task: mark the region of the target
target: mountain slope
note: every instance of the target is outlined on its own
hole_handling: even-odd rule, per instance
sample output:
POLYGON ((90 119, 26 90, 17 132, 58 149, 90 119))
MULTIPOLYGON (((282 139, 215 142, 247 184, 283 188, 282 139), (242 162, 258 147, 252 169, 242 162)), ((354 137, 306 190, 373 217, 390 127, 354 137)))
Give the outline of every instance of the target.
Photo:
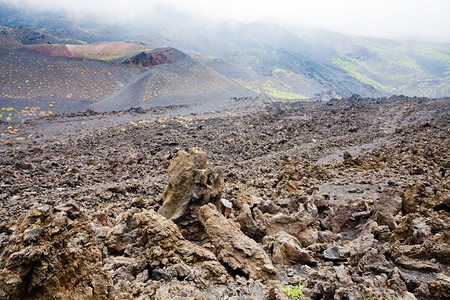
POLYGON ((159 48, 137 44, 112 42, 84 45, 38 45, 8 47, 0 46, 1 71, 0 99, 2 108, 10 107, 14 113, 12 117, 44 116, 57 112, 62 113, 83 111, 87 109, 102 111, 124 110, 134 107, 150 108, 155 106, 201 102, 217 104, 233 97, 251 96, 256 94, 218 73, 203 63, 197 61, 181 51, 171 48, 159 48))
MULTIPOLYGON (((448 96, 450 92, 450 47, 397 42, 352 36, 321 30, 302 27, 282 26, 265 22, 257 22, 246 24, 234 21, 216 23, 193 16, 174 11, 162 6, 151 14, 158 17, 142 19, 126 26, 108 26, 98 21, 89 22, 67 18, 61 13, 33 13, 9 7, 5 8, 0 15, 0 23, 15 31, 19 30, 19 23, 28 26, 45 37, 34 41, 45 41, 64 45, 33 44, 26 47, 28 51, 48 55, 95 60, 118 63, 154 49, 153 45, 178 49, 202 63, 202 68, 209 68, 217 72, 210 78, 216 78, 220 74, 235 85, 241 85, 241 91, 265 94, 271 98, 294 99, 314 98, 319 99, 339 98, 358 94, 369 97, 377 97, 398 94, 433 97, 448 96), (67 39, 75 41, 67 46, 67 39), (51 36, 60 39, 51 42, 51 36), (181 22, 170 22, 174 18, 181 22)), ((8 47, 20 47, 27 38, 26 34, 21 38, 12 39, 8 47)), ((146 87, 147 92, 134 102, 162 93, 146 87)), ((172 89, 169 84, 161 90, 172 89)), ((169 71, 184 73, 181 69, 169 71)), ((206 84, 208 89, 216 83, 206 84)), ((200 77, 207 81, 210 77, 200 77)), ((0 3, 0 9, 6 6, 0 3)), ((167 74, 162 76, 175 77, 167 74)), ((239 96, 249 96, 244 93, 239 96)))
MULTIPOLYGON (((106 110, 120 110, 127 109, 131 107, 140 106, 144 108, 155 106, 171 104, 182 104, 198 102, 218 102, 223 101, 232 97, 251 96, 255 93, 243 87, 215 71, 204 64, 193 59, 189 56, 175 49, 171 49, 174 54, 175 60, 165 61, 159 64, 147 68, 131 81, 125 84, 119 93, 89 106, 91 108, 99 111, 106 110)), ((139 59, 135 57, 125 60, 125 64, 132 62, 138 64, 142 63, 142 55, 138 55, 139 59)), ((167 54, 167 49, 158 50, 167 54)), ((155 50, 149 53, 155 54, 155 50)))
POLYGON ((334 65, 359 81, 370 85, 379 90, 389 94, 396 94, 415 95, 433 97, 450 96, 450 47, 446 45, 430 45, 381 39, 358 37, 320 30, 299 27, 289 29, 302 39, 308 40, 310 44, 315 44, 331 50, 335 53, 327 59, 334 65))
POLYGON ((358 47, 342 53, 332 59, 333 63, 340 68, 344 70, 353 77, 360 81, 371 85, 380 90, 390 93, 436 97, 448 96, 450 93, 450 49, 443 47, 435 47, 420 45, 404 44, 394 45, 387 43, 374 43, 371 41, 363 41, 358 47))

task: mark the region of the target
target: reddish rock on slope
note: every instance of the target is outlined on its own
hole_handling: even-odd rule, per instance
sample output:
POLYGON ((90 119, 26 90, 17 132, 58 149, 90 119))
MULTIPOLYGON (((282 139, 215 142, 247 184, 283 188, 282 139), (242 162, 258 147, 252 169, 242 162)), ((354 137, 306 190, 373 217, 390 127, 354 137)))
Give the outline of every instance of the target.
POLYGON ((153 66, 164 64, 170 64, 189 58, 189 56, 182 52, 176 49, 172 48, 165 48, 161 49, 157 49, 147 52, 143 52, 137 55, 127 59, 122 63, 129 64, 140 65, 144 67, 148 67, 153 66))

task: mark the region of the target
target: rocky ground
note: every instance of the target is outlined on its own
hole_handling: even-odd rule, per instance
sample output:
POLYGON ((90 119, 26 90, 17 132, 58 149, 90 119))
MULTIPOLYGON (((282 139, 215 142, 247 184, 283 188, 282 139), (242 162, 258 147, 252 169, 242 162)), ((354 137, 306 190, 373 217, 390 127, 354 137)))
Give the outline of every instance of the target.
POLYGON ((449 264, 450 260, 449 117, 450 100, 395 97, 375 100, 354 98, 324 102, 266 102, 255 98, 248 113, 196 114, 183 115, 167 114, 148 119, 150 112, 97 115, 93 113, 61 116, 18 123, 2 123, 10 136, 29 133, 33 138, 4 141, 0 147, 0 299, 288 299, 278 284, 303 287, 303 299, 448 299, 450 295, 449 264))

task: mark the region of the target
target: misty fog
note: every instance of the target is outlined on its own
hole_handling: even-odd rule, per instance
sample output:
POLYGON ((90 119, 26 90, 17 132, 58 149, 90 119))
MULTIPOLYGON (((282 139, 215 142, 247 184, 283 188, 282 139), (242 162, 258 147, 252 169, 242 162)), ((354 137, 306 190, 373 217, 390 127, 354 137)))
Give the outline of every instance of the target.
POLYGON ((66 1, 50 0, 1 0, 5 2, 32 11, 46 11, 61 12, 74 19, 97 20, 108 24, 125 25, 133 29, 151 25, 152 29, 173 29, 180 30, 187 27, 207 29, 216 23, 231 20, 235 20, 245 23, 260 21, 267 21, 289 26, 298 25, 307 26, 363 36, 408 40, 445 43, 450 43, 450 21, 447 16, 450 9, 450 2, 445 0, 436 0, 390 1, 386 0, 370 1, 347 0, 341 1, 328 0, 316 1, 294 1, 284 0, 267 2, 255 1, 239 1, 171 0, 167 1, 153 0, 149 1, 137 0, 122 1, 94 0, 66 1))

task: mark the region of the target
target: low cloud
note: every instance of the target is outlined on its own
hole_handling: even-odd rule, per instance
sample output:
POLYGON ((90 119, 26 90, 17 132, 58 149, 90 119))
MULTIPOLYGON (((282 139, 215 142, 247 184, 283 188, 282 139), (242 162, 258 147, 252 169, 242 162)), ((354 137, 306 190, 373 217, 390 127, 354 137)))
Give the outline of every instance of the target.
POLYGON ((450 10, 450 1, 444 0, 369 0, 365 1, 357 0, 344 0, 338 1, 332 0, 302 1, 282 0, 266 2, 256 1, 229 0, 225 1, 195 0, 168 0, 164 1, 156 0, 83 0, 71 1, 49 0, 0 0, 16 6, 33 10, 40 10, 63 11, 71 18, 96 18, 105 22, 123 24, 145 22, 155 19, 162 19, 166 22, 179 22, 180 13, 201 15, 216 20, 234 19, 245 22, 260 20, 289 23, 295 23, 357 35, 390 38, 412 38, 445 42, 450 42, 450 20, 447 15, 450 10), (168 11, 176 12, 174 18, 168 11))

